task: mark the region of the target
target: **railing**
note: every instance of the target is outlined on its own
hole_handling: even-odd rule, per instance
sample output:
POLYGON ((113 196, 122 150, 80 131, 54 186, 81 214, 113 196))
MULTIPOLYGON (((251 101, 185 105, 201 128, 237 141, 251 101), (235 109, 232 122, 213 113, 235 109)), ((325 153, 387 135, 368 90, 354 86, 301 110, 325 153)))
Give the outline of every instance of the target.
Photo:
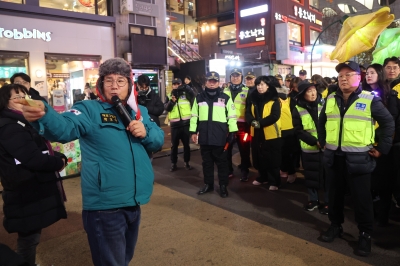
POLYGON ((173 39, 168 38, 168 52, 170 56, 174 56, 178 58, 182 63, 196 61, 204 59, 194 50, 188 45, 186 43, 182 42, 181 43, 171 40, 173 39))

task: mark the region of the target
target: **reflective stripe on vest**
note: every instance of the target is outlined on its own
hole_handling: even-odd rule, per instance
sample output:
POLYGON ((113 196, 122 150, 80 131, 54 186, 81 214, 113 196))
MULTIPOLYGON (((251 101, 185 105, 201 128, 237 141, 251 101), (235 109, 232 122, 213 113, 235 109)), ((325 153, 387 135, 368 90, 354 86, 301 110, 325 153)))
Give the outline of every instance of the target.
MULTIPOLYGON (((177 122, 181 120, 189 120, 191 117, 191 108, 190 101, 186 99, 187 98, 183 95, 177 99, 177 101, 172 110, 168 113, 168 117, 170 122, 177 122)), ((171 96, 169 96, 170 100, 171 96)))
MULTIPOLYGON (((264 132, 264 135, 266 140, 280 138, 281 136, 281 121, 280 119, 271 125, 263 128, 264 132)), ((264 118, 270 115, 272 107, 274 101, 269 101, 269 102, 265 104, 263 109, 262 118, 264 118)), ((254 109, 254 105, 251 105, 251 111, 254 118, 255 116, 254 109)), ((254 127, 251 127, 250 130, 251 136, 254 136, 254 127)))
POLYGON ((232 96, 231 92, 229 88, 225 88, 223 92, 229 96, 233 102, 235 106, 237 118, 238 123, 239 122, 245 122, 246 101, 248 94, 248 90, 250 90, 246 87, 242 87, 242 91, 236 95, 235 99, 232 98, 232 96))
MULTIPOLYGON (((296 104, 296 108, 299 112, 303 127, 303 129, 309 133, 314 137, 318 139, 317 129, 315 123, 312 118, 312 117, 308 111, 308 110, 297 105, 296 104)), ((313 146, 309 145, 301 140, 300 141, 300 145, 303 152, 308 153, 315 153, 319 152, 319 147, 316 145, 313 146)), ((318 117, 319 117, 322 107, 320 103, 318 106, 318 117)))
POLYGON ((293 129, 293 125, 291 112, 290 108, 289 101, 288 99, 284 100, 279 98, 281 105, 281 115, 280 119, 281 121, 281 130, 288 130, 293 129))
POLYGON ((335 98, 336 93, 332 93, 327 97, 326 110, 327 121, 325 126, 326 130, 326 148, 333 150, 339 149, 339 143, 342 151, 347 152, 363 152, 371 150, 375 135, 374 124, 371 113, 371 104, 374 96, 370 92, 362 91, 358 96, 359 98, 353 102, 351 106, 349 106, 345 115, 341 119, 340 111, 335 98), (340 128, 342 132, 341 136, 339 136, 340 128))

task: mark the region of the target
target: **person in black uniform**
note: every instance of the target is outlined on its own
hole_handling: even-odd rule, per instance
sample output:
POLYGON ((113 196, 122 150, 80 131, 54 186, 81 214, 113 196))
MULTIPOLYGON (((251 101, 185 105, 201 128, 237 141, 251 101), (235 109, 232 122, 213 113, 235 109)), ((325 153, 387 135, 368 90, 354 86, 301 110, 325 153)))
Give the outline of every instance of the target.
POLYGON ((199 196, 214 190, 214 162, 217 166, 218 170, 218 176, 220 188, 220 196, 224 198, 228 196, 227 186, 229 181, 228 178, 228 164, 226 151, 228 147, 227 146, 232 144, 235 133, 238 129, 237 124, 235 107, 230 97, 223 92, 219 86, 219 74, 213 71, 206 74, 206 86, 204 91, 196 96, 192 110, 192 117, 190 121, 190 132, 192 135, 192 141, 199 144, 203 163, 204 186, 198 192, 199 196))

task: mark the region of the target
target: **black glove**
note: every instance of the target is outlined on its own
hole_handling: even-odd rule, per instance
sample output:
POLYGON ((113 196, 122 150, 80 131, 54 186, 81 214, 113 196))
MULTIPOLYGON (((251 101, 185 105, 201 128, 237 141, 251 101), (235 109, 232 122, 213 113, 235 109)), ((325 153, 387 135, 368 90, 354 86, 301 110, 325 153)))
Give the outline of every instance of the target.
POLYGON ((227 137, 226 139, 226 143, 229 143, 229 145, 232 145, 235 139, 235 132, 230 132, 227 137))

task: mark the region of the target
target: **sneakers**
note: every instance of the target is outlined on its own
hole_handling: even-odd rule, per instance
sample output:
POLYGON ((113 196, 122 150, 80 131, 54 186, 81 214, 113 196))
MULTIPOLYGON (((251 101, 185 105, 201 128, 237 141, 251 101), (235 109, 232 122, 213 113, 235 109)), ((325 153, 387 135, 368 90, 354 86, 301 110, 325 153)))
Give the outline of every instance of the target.
POLYGON ((359 237, 358 244, 356 250, 356 254, 360 256, 367 257, 371 252, 371 236, 368 234, 364 232, 361 232, 359 237))
POLYGON ((328 228, 328 230, 323 233, 321 237, 324 242, 331 242, 337 237, 342 237, 343 235, 343 230, 342 226, 338 226, 332 225, 328 228))
POLYGON ((280 171, 280 177, 283 178, 287 178, 288 177, 288 173, 286 172, 280 171))
POLYGON ((172 163, 174 164, 171 164, 170 172, 172 172, 176 170, 177 170, 177 168, 176 164, 172 163))
POLYGON ((249 174, 248 170, 246 171, 247 170, 242 170, 241 172, 241 176, 240 181, 243 182, 247 182, 248 180, 248 174, 249 174))
POLYGON ((291 174, 286 177, 288 177, 287 180, 288 183, 293 183, 296 179, 297 178, 296 174, 291 174))
POLYGON ((192 170, 193 169, 189 164, 187 161, 185 164, 185 169, 188 170, 192 170))
POLYGON ((269 188, 269 190, 274 191, 278 190, 278 187, 276 186, 272 186, 272 184, 269 188))
POLYGON ((329 208, 327 204, 324 204, 319 211, 320 213, 324 215, 328 215, 329 211, 329 208))
POLYGON ((308 211, 312 211, 317 208, 318 208, 319 204, 319 202, 317 201, 309 201, 308 203, 304 205, 304 209, 308 211))
POLYGON ((266 181, 261 181, 261 182, 256 179, 257 180, 254 180, 252 184, 257 186, 269 183, 266 181))

